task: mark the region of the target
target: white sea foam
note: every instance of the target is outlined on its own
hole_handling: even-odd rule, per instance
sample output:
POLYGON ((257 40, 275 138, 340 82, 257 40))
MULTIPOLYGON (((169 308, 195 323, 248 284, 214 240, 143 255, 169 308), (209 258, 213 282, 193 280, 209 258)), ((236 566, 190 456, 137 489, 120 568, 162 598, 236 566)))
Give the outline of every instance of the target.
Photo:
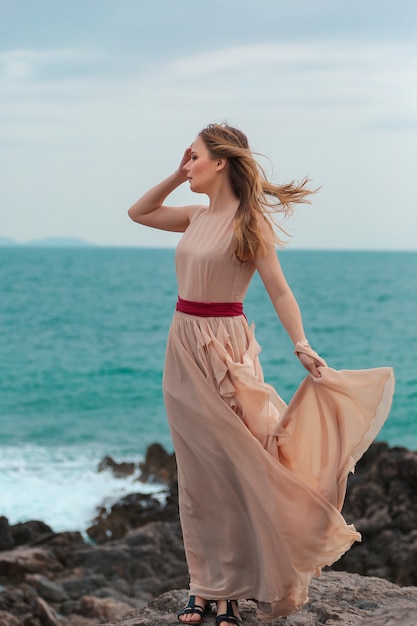
POLYGON ((98 463, 104 455, 98 449, 54 448, 25 446, 20 448, 12 447, 2 448, 0 463, 0 514, 8 518, 10 524, 36 519, 45 522, 55 531, 79 530, 83 533, 89 527, 96 513, 96 507, 102 504, 109 506, 121 497, 131 492, 158 493, 164 489, 161 485, 143 483, 138 481, 138 472, 126 478, 115 478, 110 471, 97 472, 98 463))

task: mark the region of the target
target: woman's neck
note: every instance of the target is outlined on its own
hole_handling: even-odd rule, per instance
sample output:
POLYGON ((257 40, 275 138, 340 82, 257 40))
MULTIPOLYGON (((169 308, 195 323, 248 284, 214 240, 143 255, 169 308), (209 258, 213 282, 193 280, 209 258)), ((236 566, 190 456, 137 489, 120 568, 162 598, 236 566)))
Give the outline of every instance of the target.
POLYGON ((235 213, 239 205, 239 199, 234 192, 229 182, 227 180, 226 184, 219 184, 212 192, 208 194, 210 202, 208 211, 211 213, 235 213))

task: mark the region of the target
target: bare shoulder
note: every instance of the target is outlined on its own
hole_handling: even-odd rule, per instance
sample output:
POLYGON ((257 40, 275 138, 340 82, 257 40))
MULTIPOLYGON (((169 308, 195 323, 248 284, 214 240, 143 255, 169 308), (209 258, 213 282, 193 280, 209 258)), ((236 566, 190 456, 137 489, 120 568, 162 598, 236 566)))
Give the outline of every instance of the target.
POLYGON ((192 220, 199 213, 203 212, 208 209, 208 206, 199 204, 200 205, 190 205, 186 207, 184 207, 187 213, 190 224, 192 220))

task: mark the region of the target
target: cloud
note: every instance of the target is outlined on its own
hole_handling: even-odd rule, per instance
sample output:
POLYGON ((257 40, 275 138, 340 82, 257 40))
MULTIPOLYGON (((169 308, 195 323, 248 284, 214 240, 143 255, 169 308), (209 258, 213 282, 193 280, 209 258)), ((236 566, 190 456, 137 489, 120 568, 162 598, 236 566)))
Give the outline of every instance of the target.
POLYGON ((19 105, 31 98, 44 102, 59 98, 72 100, 97 87, 98 82, 104 83, 103 76, 107 58, 100 51, 80 48, 46 49, 45 50, 25 49, 17 49, 0 52, 0 96, 3 104, 19 105))
POLYGON ((417 86, 414 80, 417 47, 357 43, 356 47, 330 42, 246 44, 214 50, 197 55, 178 56, 166 61, 154 60, 145 67, 127 61, 115 80, 111 56, 100 49, 69 48, 42 50, 11 50, 0 54, 0 69, 4 79, 0 88, 1 140, 9 145, 31 144, 40 150, 79 145, 81 141, 96 146, 122 143, 144 133, 148 135, 156 122, 161 129, 169 127, 172 140, 186 128, 197 128, 208 121, 251 119, 257 111, 257 128, 268 127, 274 119, 288 128, 288 135, 307 133, 335 133, 398 131, 413 125, 417 108, 417 86))
POLYGON ((351 43, 325 42, 304 42, 293 42, 253 44, 211 50, 204 53, 174 58, 168 63, 165 78, 175 81, 180 80, 192 80, 201 77, 205 78, 214 75, 226 75, 255 70, 265 75, 272 71, 278 71, 297 74, 352 70, 359 71, 373 71, 378 68, 383 71, 415 69, 417 60, 417 46, 390 44, 357 43, 354 47, 351 43))
POLYGON ((100 50, 76 48, 44 50, 11 50, 0 54, 1 93, 18 101, 24 97, 82 100, 99 96, 117 99, 117 94, 133 96, 142 92, 143 98, 163 98, 202 97, 215 103, 222 99, 233 99, 233 94, 254 101, 262 97, 283 104, 304 107, 320 107, 378 105, 395 102, 404 108, 417 106, 417 85, 414 79, 417 65, 417 46, 403 45, 382 45, 359 43, 355 46, 331 42, 291 42, 254 44, 216 49, 200 54, 175 57, 167 61, 157 60, 133 64, 128 57, 116 59, 100 50), (115 77, 115 65, 121 68, 115 77))
POLYGON ((372 42, 342 43, 324 41, 307 43, 299 42, 251 44, 214 50, 200 54, 174 58, 158 71, 151 82, 154 89, 170 93, 173 103, 189 91, 195 102, 210 102, 214 106, 232 103, 238 107, 242 100, 248 108, 274 109, 291 118, 296 110, 310 123, 313 118, 316 124, 331 127, 343 118, 346 129, 377 131, 379 126, 376 120, 380 120, 381 127, 395 129, 396 124, 387 121, 396 119, 398 130, 413 123, 417 109, 417 83, 415 79, 417 64, 417 45, 401 44, 377 44, 372 42))

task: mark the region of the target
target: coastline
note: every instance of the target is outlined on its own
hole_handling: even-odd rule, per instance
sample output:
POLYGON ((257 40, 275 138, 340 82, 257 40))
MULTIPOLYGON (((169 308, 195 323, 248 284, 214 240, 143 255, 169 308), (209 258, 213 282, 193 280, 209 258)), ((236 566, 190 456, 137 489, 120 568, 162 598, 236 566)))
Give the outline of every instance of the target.
MULTIPOLYGON (((187 587, 188 579, 178 514, 175 457, 157 443, 148 447, 145 460, 140 465, 142 484, 138 482, 136 491, 125 496, 109 508, 105 506, 98 509, 96 518, 88 530, 88 541, 77 531, 56 533, 40 520, 11 525, 5 517, 0 517, 0 613, 8 613, 18 620, 24 615, 38 616, 42 626, 53 626, 53 616, 63 616, 59 623, 84 626, 91 617, 96 619, 105 602, 121 617, 133 609, 143 609, 162 594, 187 587), (165 485, 164 498, 141 492, 141 487, 147 483, 165 485)), ((355 473, 350 476, 343 513, 349 523, 354 523, 363 537, 362 543, 358 543, 331 568, 334 576, 356 575, 387 580, 401 587, 417 586, 417 497, 417 453, 398 447, 389 447, 385 442, 374 442, 357 465, 355 473)), ((97 471, 109 470, 116 476, 122 477, 135 470, 134 464, 118 462, 106 456, 97 471)), ((0 624, 29 624, 23 621, 6 622, 0 620, 0 624)))

